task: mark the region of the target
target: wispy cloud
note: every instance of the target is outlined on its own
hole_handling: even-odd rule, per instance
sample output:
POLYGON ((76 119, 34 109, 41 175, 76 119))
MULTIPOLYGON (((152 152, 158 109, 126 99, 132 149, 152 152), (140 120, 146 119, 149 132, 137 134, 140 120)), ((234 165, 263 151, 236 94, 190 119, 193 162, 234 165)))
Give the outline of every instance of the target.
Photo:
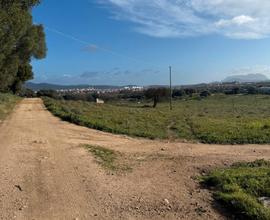
POLYGON ((257 66, 244 67, 236 69, 231 70, 229 74, 230 75, 239 75, 256 74, 262 74, 266 76, 270 77, 270 66, 264 65, 255 65, 257 66))
POLYGON ((146 0, 100 0, 101 3, 110 6, 115 19, 127 20, 136 24, 135 31, 155 37, 180 37, 197 36, 213 34, 219 34, 230 38, 245 39, 256 39, 265 38, 270 36, 270 0, 146 0))
POLYGON ((91 79, 96 77, 101 73, 97 71, 87 71, 83 72, 80 76, 80 78, 87 79, 91 79))
POLYGON ((83 47, 81 50, 85 52, 95 52, 99 49, 97 45, 91 44, 90 45, 83 47))
POLYGON ((79 75, 79 78, 87 80, 97 79, 101 79, 119 77, 126 77, 124 76, 135 74, 135 73, 129 70, 121 69, 117 67, 116 67, 109 70, 99 71, 86 71, 79 75))
POLYGON ((63 74, 62 76, 65 78, 71 78, 73 76, 70 74, 63 74))

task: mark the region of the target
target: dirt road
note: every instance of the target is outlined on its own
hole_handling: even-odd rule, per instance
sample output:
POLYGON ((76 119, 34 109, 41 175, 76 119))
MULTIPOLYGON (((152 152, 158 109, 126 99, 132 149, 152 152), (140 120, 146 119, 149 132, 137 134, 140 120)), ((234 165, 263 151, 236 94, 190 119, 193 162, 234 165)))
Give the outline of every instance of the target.
POLYGON ((81 127, 64 122, 56 118, 46 111, 40 99, 24 99, 0 128, 0 219, 40 220, 49 219, 77 220, 86 219, 181 219, 227 219, 212 205, 214 204, 208 191, 200 188, 195 178, 204 170, 221 165, 227 165, 235 161, 244 160, 253 160, 257 158, 270 158, 270 146, 222 146, 182 143, 171 143, 130 138, 125 136, 109 134, 81 127), (93 156, 80 144, 89 144, 107 147, 123 153, 125 160, 132 164, 132 171, 116 173, 105 170, 95 162, 93 156))

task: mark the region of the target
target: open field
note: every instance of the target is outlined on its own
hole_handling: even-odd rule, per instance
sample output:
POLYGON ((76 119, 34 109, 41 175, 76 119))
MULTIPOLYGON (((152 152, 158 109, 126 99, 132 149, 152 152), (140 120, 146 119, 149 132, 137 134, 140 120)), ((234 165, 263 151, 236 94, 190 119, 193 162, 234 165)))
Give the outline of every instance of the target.
POLYGON ((110 103, 100 106, 93 103, 78 101, 66 101, 44 98, 45 105, 53 114, 65 120, 81 125, 100 130, 115 133, 125 134, 133 136, 145 137, 153 139, 179 139, 191 141, 198 141, 204 143, 231 144, 237 144, 254 143, 261 144, 270 143, 270 96, 264 95, 216 95, 200 100, 196 99, 180 100, 173 103, 174 107, 173 111, 169 111, 168 103, 160 103, 156 109, 145 107, 144 104, 130 103, 110 103))
POLYGON ((0 93, 0 121, 4 119, 7 115, 7 114, 11 112, 16 103, 19 101, 19 97, 9 94, 6 94, 0 93))
POLYGON ((270 218, 270 172, 270 161, 258 160, 254 162, 242 163, 237 163, 232 165, 232 167, 224 169, 218 169, 212 172, 207 176, 203 178, 203 183, 211 187, 215 187, 215 191, 214 195, 217 200, 222 203, 228 208, 244 219, 252 219, 269 220, 270 218))
POLYGON ((107 219, 118 220, 134 219, 143 220, 188 220, 192 219, 201 220, 211 219, 216 220, 224 220, 230 218, 230 213, 222 208, 211 196, 211 192, 200 185, 199 177, 218 167, 227 167, 238 161, 253 161, 257 159, 270 160, 270 145, 216 145, 174 142, 136 138, 102 132, 76 125, 60 120, 47 111, 40 99, 25 99, 20 102, 7 120, 1 125, 0 140, 0 170, 0 218, 5 220, 16 219, 24 220, 33 219, 39 220, 78 219, 83 220, 94 219, 103 220, 107 219))

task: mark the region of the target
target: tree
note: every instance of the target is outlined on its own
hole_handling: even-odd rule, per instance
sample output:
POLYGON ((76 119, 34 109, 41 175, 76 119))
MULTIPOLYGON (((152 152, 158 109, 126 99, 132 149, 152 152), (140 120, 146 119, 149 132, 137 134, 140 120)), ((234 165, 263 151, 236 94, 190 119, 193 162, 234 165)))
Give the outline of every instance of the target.
POLYGON ((233 94, 240 94, 240 88, 238 87, 234 87, 232 90, 233 94))
POLYGON ((186 92, 184 93, 190 96, 191 98, 193 94, 196 93, 196 90, 192 88, 187 88, 183 90, 186 92))
POLYGON ((250 94, 258 94, 258 89, 255 87, 251 87, 253 86, 247 88, 247 93, 250 94))
POLYGON ((238 87, 234 87, 230 90, 225 91, 225 94, 228 95, 235 95, 240 94, 240 88, 238 87))
POLYGON ((211 93, 209 91, 205 90, 200 93, 200 97, 205 98, 211 95, 211 93))
POLYGON ((156 107, 158 102, 159 102, 161 98, 168 97, 169 93, 169 89, 165 88, 150 88, 145 91, 145 97, 148 99, 152 99, 154 103, 153 106, 154 109, 156 107))
POLYGON ((23 97, 31 98, 36 97, 36 93, 32 90, 28 88, 22 88, 19 93, 20 96, 23 97))
POLYGON ((49 97, 55 99, 61 99, 61 98, 57 92, 58 91, 52 90, 41 90, 37 92, 37 96, 40 97, 49 97))
POLYGON ((173 92, 172 96, 175 98, 176 97, 181 97, 185 95, 186 95, 185 90, 181 89, 174 89, 173 92))
POLYGON ((0 91, 5 91, 10 90, 16 93, 20 89, 22 84, 26 81, 33 78, 32 68, 30 63, 32 58, 41 59, 45 57, 47 49, 46 50, 45 35, 43 26, 34 24, 31 13, 32 8, 41 2, 38 0, 0 0, 0 46, 1 44, 0 53, 0 91))

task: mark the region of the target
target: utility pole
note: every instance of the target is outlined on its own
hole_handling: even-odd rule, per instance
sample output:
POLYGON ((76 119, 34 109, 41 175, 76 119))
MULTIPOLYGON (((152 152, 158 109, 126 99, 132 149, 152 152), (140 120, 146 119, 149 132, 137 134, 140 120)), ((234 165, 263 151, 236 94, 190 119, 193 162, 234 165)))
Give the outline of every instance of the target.
POLYGON ((172 110, 172 68, 173 67, 169 66, 170 78, 170 110, 172 110))

